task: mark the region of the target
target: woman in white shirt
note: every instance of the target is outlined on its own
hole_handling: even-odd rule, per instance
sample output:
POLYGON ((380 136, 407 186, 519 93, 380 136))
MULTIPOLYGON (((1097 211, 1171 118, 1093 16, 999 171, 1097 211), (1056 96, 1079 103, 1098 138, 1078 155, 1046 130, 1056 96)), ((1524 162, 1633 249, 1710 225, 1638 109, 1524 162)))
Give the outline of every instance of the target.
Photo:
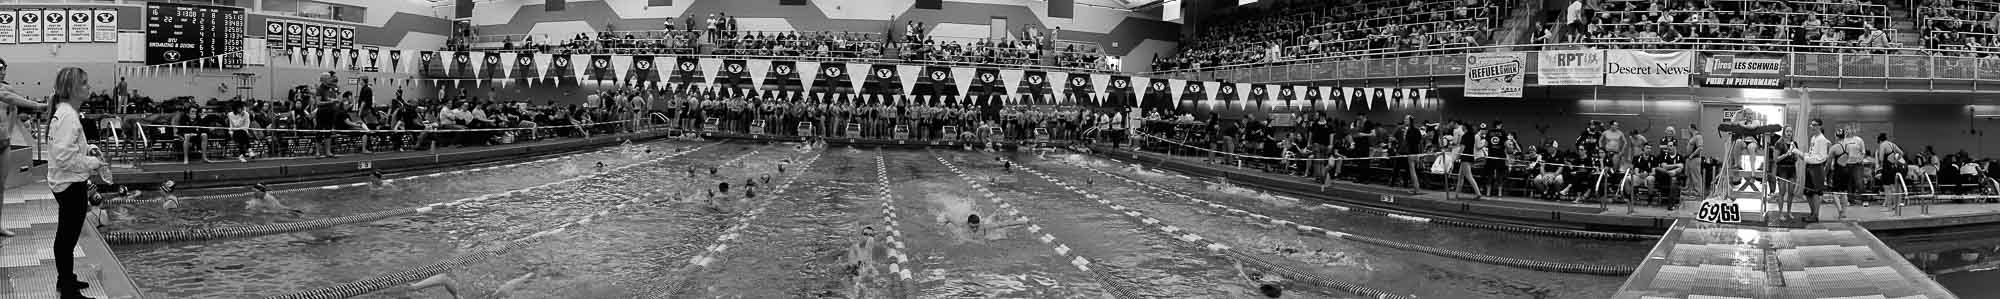
POLYGON ((251 138, 249 128, 253 125, 250 118, 249 107, 248 103, 237 103, 230 112, 226 114, 230 130, 229 131, 232 142, 236 145, 238 152, 237 159, 242 162, 246 162, 250 155, 249 151, 251 138))
POLYGON ((83 100, 89 93, 88 76, 81 68, 67 67, 59 71, 55 83, 55 94, 51 101, 55 110, 48 133, 48 160, 47 180, 55 194, 58 205, 58 225, 53 249, 58 275, 55 286, 64 299, 85 298, 79 290, 89 287, 73 274, 74 249, 84 221, 90 209, 90 179, 94 174, 104 183, 110 183, 111 176, 106 163, 99 158, 94 148, 87 143, 75 104, 83 100))

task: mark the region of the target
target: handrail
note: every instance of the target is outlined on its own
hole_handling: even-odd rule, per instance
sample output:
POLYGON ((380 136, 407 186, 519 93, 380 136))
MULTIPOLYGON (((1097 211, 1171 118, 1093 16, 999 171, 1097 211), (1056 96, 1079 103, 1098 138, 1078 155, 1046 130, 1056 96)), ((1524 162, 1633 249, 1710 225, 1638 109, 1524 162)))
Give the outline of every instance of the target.
POLYGON ((1780 49, 1761 51, 1739 50, 1700 50, 1715 52, 1746 52, 1796 54, 1815 54, 1836 55, 1841 53, 1832 51, 1875 51, 1880 50, 1903 51, 1919 51, 1927 54, 1870 54, 1890 56, 1955 57, 1969 58, 1979 54, 2000 55, 2000 51, 1987 51, 1915 48, 1896 48, 1808 45, 1696 42, 1595 42, 1591 43, 1562 43, 1495 45, 1393 51, 1389 52, 1333 56, 1302 59, 1281 59, 1270 62, 1260 62, 1196 68, 1146 72, 1138 75, 1162 76, 1277 66, 1326 62, 1362 60, 1368 58, 1417 57, 1456 55, 1463 52, 1498 51, 1532 51, 1547 48, 1582 48, 1602 49, 1612 47, 1639 50, 1683 50, 1657 48, 1657 46, 1672 46, 1682 48, 1709 47, 1755 47, 1780 49), (1800 52, 1795 49, 1825 50, 1830 52, 1800 52))

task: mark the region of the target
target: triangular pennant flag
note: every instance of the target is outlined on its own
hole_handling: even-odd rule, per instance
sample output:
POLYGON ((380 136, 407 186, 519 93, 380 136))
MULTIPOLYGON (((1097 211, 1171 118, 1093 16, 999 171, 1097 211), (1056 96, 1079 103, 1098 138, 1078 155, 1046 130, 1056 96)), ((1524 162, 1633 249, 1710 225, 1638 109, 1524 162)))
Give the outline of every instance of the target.
POLYGON ((575 78, 579 82, 585 81, 588 77, 586 76, 587 72, 590 68, 591 57, 588 55, 571 55, 569 62, 570 66, 568 75, 572 78, 575 78))
POLYGON ((771 64, 769 60, 746 60, 746 66, 752 81, 751 83, 754 88, 762 88, 771 64))
POLYGON ((1185 87, 1187 83, 1183 80, 1177 79, 1168 79, 1171 97, 1167 100, 1179 110, 1186 88, 1185 87))
POLYGON ((793 69, 800 79, 800 90, 810 93, 814 81, 820 76, 819 67, 819 62, 802 61, 797 63, 793 69))
POLYGON ((629 78, 633 63, 634 57, 626 55, 615 55, 611 57, 611 64, 613 67, 613 74, 619 81, 621 86, 629 82, 622 81, 626 78, 629 78))
POLYGON ((701 58, 697 60, 702 74, 701 82, 709 84, 717 83, 716 80, 716 75, 722 67, 722 60, 715 58, 701 58))
POLYGON ((1093 74, 1089 76, 1092 83, 1093 93, 1104 93, 1108 94, 1109 88, 1110 75, 1106 74, 1093 74))
POLYGON ((952 78, 942 84, 951 84, 955 87, 957 91, 956 95, 961 96, 965 96, 970 95, 969 91, 973 83, 971 82, 975 76, 976 69, 968 67, 951 67, 952 78))
POLYGON ((871 72, 872 65, 861 63, 847 63, 847 74, 849 74, 849 82, 854 93, 859 93, 863 92, 865 83, 868 79, 871 72))
POLYGON ((1024 72, 1020 70, 1000 70, 999 72, 1004 88, 1004 92, 1011 95, 1016 95, 1020 94, 1019 90, 1024 74, 1024 72))
POLYGON ((905 94, 915 94, 915 86, 921 76, 922 66, 908 65, 898 65, 896 68, 898 78, 905 94))

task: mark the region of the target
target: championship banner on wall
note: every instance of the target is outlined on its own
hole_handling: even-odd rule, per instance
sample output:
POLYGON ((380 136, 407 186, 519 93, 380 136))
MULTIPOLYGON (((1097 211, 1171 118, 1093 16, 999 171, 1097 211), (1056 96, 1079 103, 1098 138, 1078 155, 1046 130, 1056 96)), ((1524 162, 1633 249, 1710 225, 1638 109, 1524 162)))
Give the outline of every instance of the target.
POLYGON ((1559 85, 1604 85, 1605 51, 1601 50, 1552 50, 1538 52, 1537 75, 1537 84, 1554 86, 1559 85))
POLYGON ((14 44, 18 42, 16 37, 19 23, 17 12, 13 10, 0 10, 0 44, 14 44))
POLYGON ((1504 53, 1476 53, 1466 54, 1467 64, 1465 75, 1464 92, 1466 97, 1508 98, 1520 98, 1524 87, 1523 64, 1526 58, 1525 53, 1517 52, 1508 52, 1504 53))
POLYGON ((48 43, 61 43, 68 42, 67 38, 68 20, 65 10, 55 9, 47 9, 41 11, 43 24, 41 41, 48 43))
POLYGON ((16 31, 18 43, 38 43, 42 42, 42 35, 43 25, 41 9, 22 9, 17 11, 18 30, 16 31))
POLYGON ((113 9, 98 9, 93 11, 93 26, 92 41, 97 42, 109 42, 113 43, 117 42, 118 34, 118 28, 117 28, 119 16, 117 10, 113 9))
POLYGON ((1695 54, 1691 51, 1667 51, 1663 53, 1656 53, 1634 50, 1607 50, 1606 86, 1647 87, 1688 87, 1691 75, 1694 71, 1695 54))
POLYGON ((1786 59, 1782 56, 1768 57, 1750 57, 1724 54, 1711 56, 1707 59, 1704 67, 1705 73, 1702 86, 1710 87, 1769 88, 1783 88, 1784 79, 1788 65, 1786 59))
POLYGON ((94 42, 94 37, 96 24, 95 23, 94 10, 90 9, 67 9, 68 19, 68 41, 73 42, 94 42))

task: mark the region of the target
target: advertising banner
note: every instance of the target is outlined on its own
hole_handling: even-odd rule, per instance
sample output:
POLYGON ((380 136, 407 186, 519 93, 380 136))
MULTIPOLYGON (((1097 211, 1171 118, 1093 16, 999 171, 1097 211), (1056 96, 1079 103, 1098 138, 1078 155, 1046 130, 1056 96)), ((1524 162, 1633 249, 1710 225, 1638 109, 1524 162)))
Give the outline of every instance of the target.
POLYGON ((1648 87, 1689 87, 1690 75, 1694 72, 1695 53, 1690 51, 1669 51, 1658 53, 1634 50, 1610 50, 1606 52, 1607 60, 1605 81, 1607 86, 1648 87))
POLYGON ((1605 50, 1553 50, 1539 52, 1537 67, 1538 85, 1604 85, 1605 50))
POLYGON ((1707 58, 1704 69, 1706 74, 1701 85, 1709 87, 1770 88, 1783 88, 1783 78, 1788 65, 1783 56, 1763 57, 1753 57, 1733 55, 1715 55, 1707 58))
POLYGON ((1509 52, 1507 53, 1475 53, 1467 54, 1467 67, 1465 73, 1465 97, 1506 98, 1521 98, 1524 84, 1523 77, 1523 71, 1526 54, 1519 52, 1509 52))

